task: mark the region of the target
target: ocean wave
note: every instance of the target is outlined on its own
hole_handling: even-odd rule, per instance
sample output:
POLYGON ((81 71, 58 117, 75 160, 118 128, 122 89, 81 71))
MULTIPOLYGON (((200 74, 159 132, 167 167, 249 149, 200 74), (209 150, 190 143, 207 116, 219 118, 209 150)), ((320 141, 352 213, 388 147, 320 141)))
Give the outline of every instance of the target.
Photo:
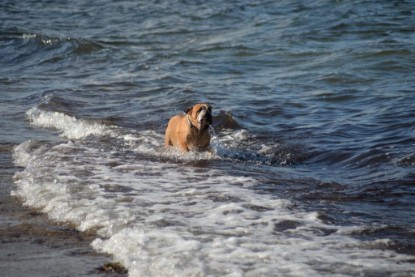
POLYGON ((68 37, 61 37, 49 36, 41 34, 35 33, 24 33, 21 35, 23 40, 26 44, 34 43, 40 47, 44 47, 59 48, 66 44, 70 44, 70 52, 76 54, 89 54, 95 51, 102 49, 104 47, 100 43, 89 40, 83 39, 79 39, 68 37))
POLYGON ((10 54, 4 56, 3 61, 5 64, 9 64, 13 67, 20 65, 20 67, 25 64, 33 66, 33 63, 40 65, 44 63, 56 63, 67 58, 90 54, 94 52, 99 51, 105 47, 105 46, 98 42, 91 40, 79 38, 51 36, 39 33, 32 33, 21 30, 9 30, 0 33, 0 39, 6 43, 5 52, 10 54))
POLYGON ((98 135, 102 136, 109 135, 115 135, 116 131, 112 128, 105 125, 97 122, 80 119, 65 114, 60 112, 46 111, 41 109, 37 107, 34 107, 26 112, 26 116, 30 123, 36 126, 44 128, 50 128, 60 131, 61 136, 65 137, 69 139, 80 139, 85 138, 92 135, 98 135))
POLYGON ((280 198, 275 195, 257 193, 255 189, 261 181, 252 177, 239 175, 208 167, 187 166, 177 163, 142 159, 142 155, 105 149, 115 148, 91 141, 45 143, 37 141, 26 141, 14 149, 14 161, 24 169, 14 176, 16 187, 12 194, 20 198, 25 205, 42 210, 54 221, 69 223, 81 231, 94 231, 97 237, 91 245, 98 251, 110 254, 128 268, 130 276, 181 276, 186 275, 217 276, 237 273, 246 276, 267 276, 275 274, 289 275, 318 274, 323 271, 352 274, 363 271, 375 274, 382 272, 411 272, 412 266, 409 256, 385 250, 382 242, 367 244, 350 236, 355 232, 353 228, 324 223, 318 212, 301 210, 290 200, 280 198))
POLYGON ((26 117, 31 124, 37 127, 57 130, 61 137, 73 140, 85 139, 91 136, 99 138, 108 137, 116 140, 125 149, 156 159, 185 163, 195 163, 218 159, 232 161, 239 161, 277 166, 287 166, 300 164, 306 160, 307 156, 300 145, 288 144, 270 139, 256 136, 240 126, 231 113, 221 112, 213 118, 215 123, 211 131, 211 152, 194 152, 184 153, 174 148, 164 149, 164 134, 153 130, 140 131, 127 128, 121 128, 105 120, 83 119, 71 115, 71 108, 76 104, 69 104, 59 97, 50 93, 46 93, 38 105, 33 107, 26 112, 26 117))
MULTIPOLYGON (((15 147, 13 155, 15 164, 24 168, 13 177, 16 187, 12 193, 26 205, 44 211, 53 221, 69 223, 81 231, 92 231, 97 235, 92 245, 96 251, 108 253, 128 268, 130 276, 148 276, 217 275, 238 274, 246 276, 289 275, 318 275, 322 272, 333 272, 349 274, 390 272, 395 273, 411 272, 410 256, 393 252, 396 243, 382 240, 367 243, 357 238, 365 235, 370 226, 340 226, 319 211, 305 211, 292 200, 282 198, 276 193, 267 193, 259 188, 268 182, 271 189, 275 190, 276 182, 267 179, 268 164, 275 158, 279 166, 294 160, 289 154, 300 155, 279 141, 272 141, 243 129, 221 129, 220 134, 212 133, 213 153, 182 153, 173 149, 166 150, 163 145, 163 134, 150 130, 143 131, 114 126, 71 116, 69 110, 57 111, 59 99, 49 93, 38 105, 27 111, 27 118, 34 126, 56 130, 65 140, 50 142, 29 140, 15 147), (248 163, 255 168, 255 175, 245 174, 248 163)), ((319 186, 334 192, 345 188, 343 184, 325 183, 319 186)), ((307 187, 312 186, 310 178, 301 181, 307 187)), ((282 184, 288 185, 284 180, 278 180, 282 184)))

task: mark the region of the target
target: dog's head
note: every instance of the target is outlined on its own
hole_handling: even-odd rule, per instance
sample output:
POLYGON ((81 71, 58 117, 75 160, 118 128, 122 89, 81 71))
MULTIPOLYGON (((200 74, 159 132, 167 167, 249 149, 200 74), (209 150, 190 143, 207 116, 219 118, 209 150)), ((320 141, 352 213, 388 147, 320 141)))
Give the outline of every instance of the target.
POLYGON ((202 130, 212 124, 212 107, 209 105, 204 103, 200 103, 193 106, 193 107, 189 108, 185 111, 188 115, 191 122, 194 126, 200 130, 202 130))

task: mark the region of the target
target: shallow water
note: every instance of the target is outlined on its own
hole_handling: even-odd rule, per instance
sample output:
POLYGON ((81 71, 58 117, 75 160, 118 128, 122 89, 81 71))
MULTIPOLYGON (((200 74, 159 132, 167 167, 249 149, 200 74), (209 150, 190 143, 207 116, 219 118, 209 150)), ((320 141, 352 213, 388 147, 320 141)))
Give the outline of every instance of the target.
POLYGON ((409 1, 347 2, 330 1, 304 2, 239 1, 199 3, 195 1, 113 2, 7 1, 0 4, 0 40, 1 140, 3 145, 14 145, 13 160, 18 170, 11 191, 27 206, 42 210, 52 221, 70 223, 79 230, 97 232, 92 246, 96 251, 108 253, 127 267, 131 276, 163 276, 380 275, 414 275, 415 224, 414 121, 415 60, 413 3, 409 1), (213 153, 181 153, 163 148, 164 131, 168 118, 197 102, 209 102, 214 108, 213 153))

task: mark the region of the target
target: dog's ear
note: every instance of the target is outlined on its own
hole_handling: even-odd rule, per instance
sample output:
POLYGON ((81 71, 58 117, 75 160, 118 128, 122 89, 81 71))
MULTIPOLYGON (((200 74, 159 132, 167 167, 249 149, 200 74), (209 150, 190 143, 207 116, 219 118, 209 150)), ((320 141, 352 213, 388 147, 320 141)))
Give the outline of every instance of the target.
POLYGON ((191 114, 191 112, 193 109, 193 107, 190 107, 186 109, 185 112, 187 114, 191 114))

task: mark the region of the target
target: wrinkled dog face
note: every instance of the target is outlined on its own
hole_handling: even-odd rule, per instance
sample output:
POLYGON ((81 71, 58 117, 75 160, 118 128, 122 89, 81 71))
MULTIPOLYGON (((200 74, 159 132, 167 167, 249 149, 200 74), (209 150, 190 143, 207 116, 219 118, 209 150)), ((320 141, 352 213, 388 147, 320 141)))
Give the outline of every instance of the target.
POLYGON ((210 105, 206 104, 196 104, 196 105, 186 111, 187 115, 188 113, 192 119, 193 123, 197 123, 196 127, 200 130, 201 130, 208 126, 212 124, 212 108, 210 105))

